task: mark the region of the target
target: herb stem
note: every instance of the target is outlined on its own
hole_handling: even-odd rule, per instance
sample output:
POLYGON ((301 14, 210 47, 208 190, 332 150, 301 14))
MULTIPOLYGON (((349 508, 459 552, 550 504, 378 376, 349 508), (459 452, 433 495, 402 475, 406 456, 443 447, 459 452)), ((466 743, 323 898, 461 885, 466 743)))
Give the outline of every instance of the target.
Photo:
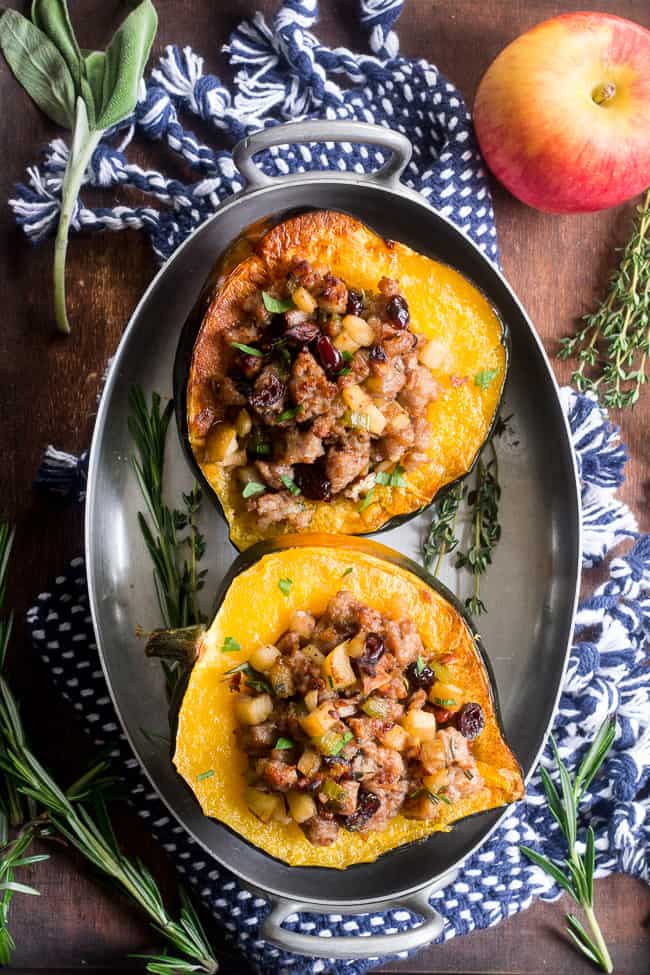
POLYGON ((54 278, 54 303, 56 324, 59 331, 67 335, 71 331, 66 308, 65 269, 69 230, 76 202, 86 169, 94 151, 103 135, 102 131, 90 131, 88 124, 88 117, 85 102, 79 97, 76 102, 75 123, 68 161, 63 181, 59 222, 55 241, 53 274, 54 278))
POLYGON ((594 945, 598 948, 599 959, 603 970, 607 973, 613 973, 613 963, 596 916, 593 906, 584 906, 583 910, 594 938, 594 945))

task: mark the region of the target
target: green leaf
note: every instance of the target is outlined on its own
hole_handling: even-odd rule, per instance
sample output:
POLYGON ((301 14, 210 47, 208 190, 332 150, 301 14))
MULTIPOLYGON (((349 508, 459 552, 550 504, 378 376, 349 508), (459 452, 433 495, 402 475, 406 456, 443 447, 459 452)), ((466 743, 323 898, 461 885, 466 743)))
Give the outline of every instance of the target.
POLYGON ((571 914, 566 915, 569 926, 566 930, 580 951, 584 953, 595 965, 601 966, 600 954, 596 946, 593 942, 576 916, 571 914))
POLYGON ((104 130, 116 124, 132 112, 137 101, 139 87, 157 29, 157 14, 150 0, 143 1, 127 16, 116 32, 106 51, 105 63, 103 75, 102 103, 98 112, 94 128, 104 130))
POLYGON ((560 868, 546 857, 540 854, 528 847, 522 845, 519 850, 536 865, 546 872, 559 886, 570 894, 575 899, 575 894, 570 882, 562 872, 560 868))
POLYGON ((230 636, 226 636, 220 651, 224 653, 237 652, 241 650, 241 646, 234 638, 230 636))
POLYGON ((373 485, 367 493, 359 505, 357 510, 361 514, 372 503, 375 490, 373 485))
POLYGON ((213 769, 210 769, 196 775, 197 781, 202 781, 212 777, 216 774, 213 769))
POLYGON ((287 475, 282 475, 281 480, 284 485, 287 489, 293 496, 297 496, 301 493, 300 489, 292 479, 287 475))
POLYGON ((80 86, 83 60, 74 32, 65 0, 33 0, 31 13, 32 21, 50 40, 56 47, 64 59, 67 65, 74 82, 77 93, 81 92, 80 86))
POLYGON ((95 118, 102 104, 104 80, 106 65, 106 56, 105 52, 99 51, 89 51, 84 58, 85 84, 84 98, 87 104, 90 96, 93 104, 93 119, 95 118))
POLYGON ((260 482, 252 481, 247 482, 242 491, 242 497, 245 498, 253 497, 266 491, 266 486, 260 482))
POLYGON ((565 823, 564 834, 571 850, 575 846, 576 836, 577 813, 576 800, 573 787, 567 770, 561 758, 553 734, 550 738, 556 762, 559 771, 562 790, 562 800, 565 812, 565 823))
POLYGON ((298 405, 282 412, 278 417, 278 422, 294 419, 300 411, 302 411, 303 407, 302 405, 298 405))
POLYGON ((249 345, 243 343, 235 342, 231 342, 231 347, 248 355, 263 358, 265 353, 249 345))
POLYGON ((565 814, 555 785, 551 779, 549 774, 543 766, 540 766, 539 770, 549 806, 552 814, 558 823, 563 833, 566 833, 566 823, 565 814))
POLYGON ((344 577, 352 573, 353 571, 353 567, 348 567, 342 572, 342 577, 344 577))
POLYGON ((287 300, 278 299, 271 295, 266 291, 262 291, 262 297, 265 308, 272 314, 281 314, 293 308, 293 302, 291 299, 287 300))
POLYGON ((475 376, 475 385, 484 390, 488 388, 489 386, 499 373, 498 367, 493 369, 485 369, 478 372, 475 376))
POLYGON ((7 9, 0 18, 0 47, 15 77, 42 111, 59 126, 71 130, 74 124, 76 93, 74 80, 64 59, 56 47, 41 30, 16 11, 7 9))
POLYGON ((582 762, 576 774, 575 783, 575 792, 578 797, 588 788, 591 782, 600 769, 606 758, 614 741, 616 733, 616 715, 611 715, 603 723, 582 762))
POLYGON ((285 596, 285 597, 289 595, 293 582, 290 578, 281 578, 278 583, 278 586, 282 592, 285 596))
POLYGON ((588 905, 593 907, 593 880, 595 865, 595 838, 593 828, 589 826, 586 832, 586 847, 584 857, 584 870, 586 882, 588 905))
POLYGON ((14 881, 0 882, 0 891, 10 891, 18 893, 28 894, 34 896, 40 896, 40 892, 31 886, 14 881))
POLYGON ((426 661, 423 656, 419 655, 415 663, 415 669, 417 674, 422 674, 424 670, 426 665, 426 661))
POLYGON ((275 750, 288 750, 294 747, 294 743, 292 739, 285 737, 279 737, 276 742, 274 746, 275 750))

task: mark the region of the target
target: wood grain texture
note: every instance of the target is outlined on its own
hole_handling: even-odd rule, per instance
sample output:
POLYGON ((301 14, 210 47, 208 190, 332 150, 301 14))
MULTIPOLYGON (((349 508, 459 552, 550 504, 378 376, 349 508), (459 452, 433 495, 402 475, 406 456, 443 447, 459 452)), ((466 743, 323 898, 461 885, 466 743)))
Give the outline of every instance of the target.
MULTIPOLYGON (((156 270, 146 243, 136 234, 100 235, 71 241, 68 274, 73 337, 66 340, 52 332, 51 245, 31 250, 14 226, 7 207, 0 208, 0 279, 4 316, 0 333, 0 442, 4 453, 0 472, 0 515, 16 522, 18 533, 10 597, 19 621, 35 595, 64 562, 81 550, 81 512, 39 497, 29 488, 46 443, 75 451, 88 446, 103 371, 138 298, 156 270)), ((565 218, 534 213, 495 187, 495 202, 504 270, 535 323, 549 353, 554 355, 557 340, 601 293, 617 246, 626 239, 633 204, 598 214, 565 218)), ((158 946, 156 937, 119 896, 101 886, 70 852, 57 848, 49 862, 34 869, 42 897, 15 899, 12 926, 18 944, 13 970, 39 972, 140 971, 127 954, 158 946)), ((482 72, 504 44, 544 17, 585 6, 581 0, 446 0, 409 0, 399 26, 403 54, 432 60, 471 98, 482 72)), ((498 927, 427 950, 389 970, 416 973, 559 973, 578 975, 593 970, 562 940, 564 902, 537 905, 498 927)), ((92 750, 66 706, 54 696, 44 670, 35 662, 18 624, 11 651, 11 679, 22 701, 26 724, 44 762, 64 781, 75 777, 92 750)), ((269 13, 278 5, 267 0, 232 0, 226 5, 203 0, 156 0, 160 21, 157 52, 167 43, 191 44, 206 57, 207 68, 228 78, 230 73, 220 49, 234 23, 257 8, 269 13)), ((647 888, 627 877, 613 877, 597 883, 598 910, 620 975, 640 975, 647 970, 649 897, 647 888)), ((0 67, 2 168, 0 172, 0 200, 10 197, 12 186, 48 139, 58 134, 18 88, 2 60, 0 67)), ((631 454, 623 495, 647 529, 649 525, 647 436, 650 396, 647 391, 637 411, 618 417, 631 454)), ((104 45, 123 9, 119 0, 76 0, 72 7, 83 45, 104 45)), ((118 816, 118 834, 129 850, 140 852, 173 897, 173 871, 137 818, 125 811, 118 816)), ((319 33, 325 40, 358 48, 363 42, 355 23, 353 0, 321 0, 323 17, 319 33)), ((590 0, 588 7, 630 17, 650 27, 648 0, 590 0)), ((240 956, 223 947, 224 972, 247 971, 240 956)), ((570 366, 555 364, 561 382, 569 378, 570 366)), ((183 163, 173 162, 173 171, 183 178, 189 175, 183 163)), ((214 133, 197 123, 199 134, 215 142, 214 133)), ((224 943, 215 925, 209 927, 216 946, 224 943)))

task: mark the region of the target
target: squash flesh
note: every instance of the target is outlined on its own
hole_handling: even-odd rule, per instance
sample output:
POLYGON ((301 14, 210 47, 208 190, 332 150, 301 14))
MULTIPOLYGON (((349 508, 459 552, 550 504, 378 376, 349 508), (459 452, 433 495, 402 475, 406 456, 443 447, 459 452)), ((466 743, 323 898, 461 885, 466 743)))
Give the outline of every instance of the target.
MULTIPOLYGON (((208 408, 219 408, 210 379, 218 362, 218 335, 239 320, 241 300, 259 288, 271 288, 274 280, 282 279, 297 258, 324 265, 351 287, 375 291, 381 276, 397 279, 409 305, 413 330, 441 344, 440 368, 430 370, 441 386, 441 396, 426 409, 432 432, 428 462, 407 473, 407 487, 376 486, 372 503, 360 513, 358 502, 341 497, 330 503, 304 501, 313 514, 308 531, 353 534, 375 532, 394 516, 408 514, 429 503, 442 487, 467 473, 489 433, 505 381, 506 361, 502 324, 482 293, 458 272, 396 242, 391 245, 350 216, 319 210, 287 221, 270 230, 255 245, 257 252, 232 269, 208 310, 196 342, 187 388, 188 427, 191 441, 197 438, 193 428, 199 413, 208 408), (483 390, 474 381, 480 371, 498 369, 497 377, 483 390)), ((240 486, 227 468, 206 458, 198 441, 193 449, 203 473, 221 501, 234 543, 241 551, 262 538, 279 534, 277 525, 265 533, 259 529, 254 516, 245 510, 240 486)))
POLYGON ((179 713, 174 763, 199 800, 204 814, 215 817, 271 855, 293 865, 344 868, 354 863, 371 862, 386 851, 449 827, 452 822, 470 814, 504 804, 522 796, 523 785, 518 764, 502 738, 497 723, 487 676, 468 628, 453 607, 406 569, 350 548, 343 541, 335 548, 315 545, 278 551, 265 556, 234 580, 209 631, 205 635, 179 713), (359 835, 344 830, 330 847, 314 848, 296 824, 262 823, 247 807, 244 796, 246 757, 237 745, 234 733, 237 724, 233 703, 236 698, 223 678, 226 671, 247 659, 255 648, 273 642, 288 626, 292 613, 303 608, 319 615, 340 588, 343 573, 351 564, 355 570, 345 576, 345 587, 366 604, 380 610, 396 599, 415 623, 427 648, 440 653, 452 650, 462 663, 452 668, 468 699, 481 703, 485 716, 485 729, 471 746, 475 758, 496 772, 479 793, 436 810, 436 820, 411 821, 399 815, 384 832, 359 835), (240 652, 222 653, 221 649, 227 636, 235 638, 242 648, 240 652), (294 582, 287 597, 278 590, 278 581, 289 574, 294 582), (210 778, 198 778, 208 767, 216 772, 210 778), (255 612, 251 613, 251 592, 256 594, 255 612))

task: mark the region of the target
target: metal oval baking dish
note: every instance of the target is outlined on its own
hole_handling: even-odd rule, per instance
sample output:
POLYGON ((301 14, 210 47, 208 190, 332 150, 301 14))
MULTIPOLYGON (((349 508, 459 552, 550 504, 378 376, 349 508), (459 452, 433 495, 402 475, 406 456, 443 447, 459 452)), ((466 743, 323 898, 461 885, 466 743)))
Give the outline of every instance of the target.
MULTIPOLYGON (((506 733, 527 777, 532 771, 548 734, 567 661, 579 581, 580 555, 579 487, 569 432, 552 371, 536 333, 512 290, 496 268, 463 233, 398 181, 411 153, 408 141, 387 129, 350 122, 307 122, 276 127, 251 136, 235 149, 234 159, 249 186, 227 202, 181 246, 153 281, 135 311, 114 358, 100 403, 91 452, 86 513, 86 556, 90 603, 103 667, 122 726, 146 774, 175 817, 206 850, 247 885, 272 901, 261 935, 281 948, 322 957, 365 957, 417 948, 435 938, 445 922, 428 904, 432 891, 446 885, 465 859, 485 841, 504 814, 499 809, 459 823, 453 831, 390 852, 373 863, 352 866, 343 873, 315 867, 290 867, 266 855, 203 814, 170 762, 167 748, 155 744, 150 731, 165 733, 165 697, 158 665, 145 660, 135 627, 154 628, 160 621, 147 554, 137 531, 136 512, 142 505, 130 462, 128 390, 134 382, 163 393, 170 391, 172 366, 182 328, 219 253, 256 221, 298 208, 342 209, 376 230, 458 270, 484 292, 510 331, 513 352, 505 400, 516 418, 518 443, 501 457, 503 536, 486 587, 486 601, 500 609, 481 618, 481 631, 495 670, 506 733), (388 164, 374 176, 320 172, 273 179, 259 173, 253 155, 270 145, 337 140, 379 145, 394 154, 388 164), (425 923, 411 932, 366 938, 318 938, 285 930, 281 921, 295 910, 360 914, 404 906, 425 918, 425 923)), ((208 528, 214 591, 234 560, 223 523, 214 512, 208 528)), ((415 519, 381 537, 394 548, 417 557, 422 521, 415 519)), ((177 492, 187 487, 187 467, 176 444, 166 477, 177 492)))

